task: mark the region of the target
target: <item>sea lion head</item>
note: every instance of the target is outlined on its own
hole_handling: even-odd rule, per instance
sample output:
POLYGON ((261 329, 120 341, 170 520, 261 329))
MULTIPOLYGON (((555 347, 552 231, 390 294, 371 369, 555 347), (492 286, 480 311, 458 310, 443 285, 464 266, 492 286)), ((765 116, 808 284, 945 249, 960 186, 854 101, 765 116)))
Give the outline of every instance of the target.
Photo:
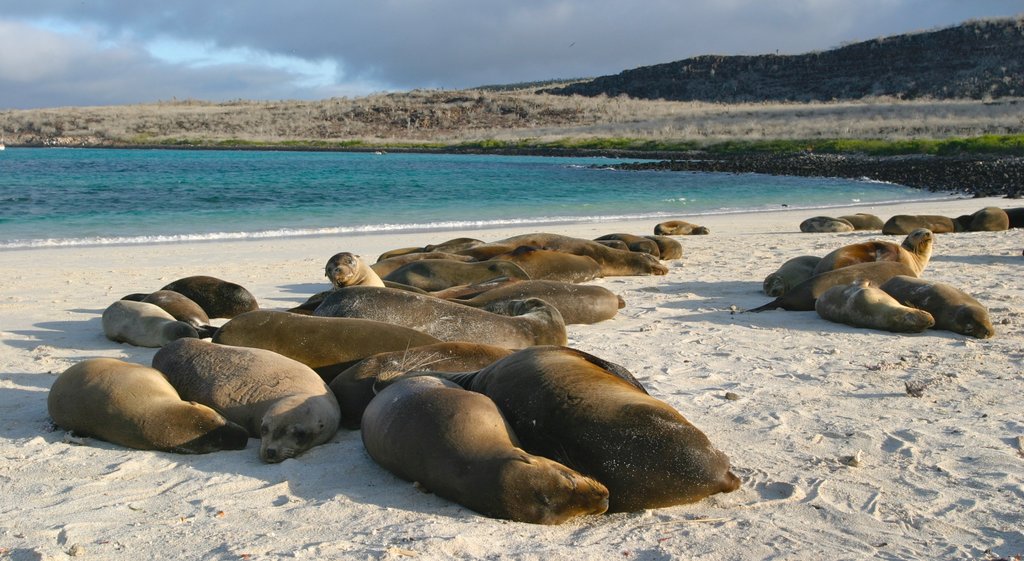
POLYGON ((330 281, 335 288, 341 288, 353 284, 358 280, 358 276, 361 266, 361 262, 358 256, 348 252, 341 252, 331 257, 325 265, 325 275, 330 281))
POLYGON ((325 440, 324 435, 333 435, 338 425, 338 414, 327 411, 321 399, 304 395, 282 398, 268 409, 262 418, 259 435, 261 439, 260 458, 267 463, 278 463, 286 459, 294 457, 325 440))
POLYGON ((934 237, 933 233, 929 230, 924 228, 918 228, 909 233, 900 246, 917 256, 924 262, 928 261, 932 253, 932 249, 934 237))
POLYGON ((517 458, 508 461, 500 470, 499 483, 501 502, 508 511, 508 517, 520 521, 541 524, 558 524, 576 516, 591 514, 601 514, 608 510, 609 491, 603 484, 544 457, 530 455, 520 451, 517 458))
POLYGON ((960 307, 954 314, 954 324, 959 327, 961 333, 967 335, 979 338, 989 338, 995 336, 995 331, 989 319, 987 312, 982 307, 965 305, 960 307))

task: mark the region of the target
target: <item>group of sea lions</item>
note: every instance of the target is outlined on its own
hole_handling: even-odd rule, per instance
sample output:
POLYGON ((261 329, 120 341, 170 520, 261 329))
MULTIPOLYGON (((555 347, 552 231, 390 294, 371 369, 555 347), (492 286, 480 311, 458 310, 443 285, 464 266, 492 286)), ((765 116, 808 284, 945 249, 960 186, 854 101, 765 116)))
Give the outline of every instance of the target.
POLYGON ((289 311, 261 310, 250 292, 238 285, 207 276, 186 277, 152 293, 128 295, 103 313, 103 330, 112 340, 159 348, 150 367, 112 359, 88 359, 64 371, 54 384, 47 401, 51 417, 60 427, 130 447, 188 453, 244 448, 248 438, 260 438, 260 458, 269 463, 284 461, 331 439, 339 427, 360 428, 369 456, 391 472, 487 516, 554 525, 575 516, 676 505, 739 488, 726 456, 674 408, 650 395, 625 368, 566 346, 565 324, 604 321, 624 305, 620 297, 601 287, 578 284, 597 275, 666 274, 661 260, 681 257, 681 244, 669 237, 613 234, 596 241, 539 233, 490 242, 463 239, 387 252, 373 265, 346 251, 330 257, 323 271, 333 286, 289 311), (218 328, 210 327, 210 318, 228 319, 218 328))
POLYGON ((888 235, 905 235, 917 229, 924 228, 935 234, 944 233, 990 231, 1002 231, 1012 228, 1024 228, 1024 207, 1004 209, 990 205, 970 214, 953 218, 940 215, 894 215, 884 222, 877 216, 865 213, 837 217, 819 216, 806 219, 798 226, 801 232, 819 233, 824 232, 835 233, 859 231, 879 231, 888 235))

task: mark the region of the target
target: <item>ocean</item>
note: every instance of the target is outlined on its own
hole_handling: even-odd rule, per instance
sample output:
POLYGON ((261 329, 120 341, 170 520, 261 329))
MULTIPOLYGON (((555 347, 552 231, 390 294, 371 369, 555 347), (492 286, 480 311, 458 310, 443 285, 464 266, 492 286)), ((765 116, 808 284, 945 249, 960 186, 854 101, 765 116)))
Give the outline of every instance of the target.
POLYGON ((774 210, 784 207, 811 210, 858 204, 935 199, 945 196, 886 183, 830 178, 804 178, 761 175, 647 171, 617 171, 606 167, 622 159, 478 155, 273 151, 9 148, 0 154, 0 250, 85 245, 171 243, 200 240, 241 239, 409 231, 425 232, 531 224, 551 231, 558 224, 632 219, 700 221, 702 215, 774 210))

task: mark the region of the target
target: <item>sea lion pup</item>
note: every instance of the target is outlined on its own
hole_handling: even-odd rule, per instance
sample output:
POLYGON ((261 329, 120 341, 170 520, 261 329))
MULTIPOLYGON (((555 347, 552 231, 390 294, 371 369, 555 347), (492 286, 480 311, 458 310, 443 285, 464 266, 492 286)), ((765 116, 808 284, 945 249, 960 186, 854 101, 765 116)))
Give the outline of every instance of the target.
POLYGON ((559 281, 573 283, 586 282, 601 277, 602 268, 595 260, 587 256, 526 246, 520 246, 511 252, 492 257, 489 262, 504 261, 514 263, 527 273, 529 279, 559 281))
POLYGON ((495 402, 528 452, 564 463, 604 484, 609 489, 609 512, 633 511, 693 502, 715 493, 732 491, 739 487, 741 481, 731 472, 727 456, 715 448, 705 435, 668 404, 651 396, 613 371, 611 365, 596 357, 570 348, 546 346, 518 351, 478 371, 446 376, 466 388, 486 395, 495 402))
POLYGON ((683 256, 683 251, 682 244, 678 241, 667 236, 661 235, 643 236, 653 241, 659 246, 660 260, 668 260, 681 259, 683 256))
POLYGON ((524 245, 546 249, 553 249, 590 257, 601 265, 603 276, 663 275, 668 273, 668 268, 651 255, 642 253, 612 249, 595 241, 548 233, 533 233, 511 237, 499 242, 518 246, 524 245))
POLYGON ((161 288, 164 290, 171 290, 182 294, 194 301, 205 311, 210 318, 231 318, 242 313, 254 310, 259 308, 256 298, 245 288, 237 284, 229 282, 210 276, 199 275, 181 278, 161 288))
POLYGON ((347 286, 376 286, 383 287, 384 283, 375 271, 362 259, 358 256, 348 252, 340 252, 330 257, 325 266, 325 275, 329 280, 334 288, 339 288, 347 286))
POLYGON ((769 296, 776 297, 783 295, 797 285, 813 276, 815 268, 822 258, 818 256, 804 255, 789 259, 776 271, 765 277, 762 286, 763 292, 769 296))
POLYGON ((921 279, 910 276, 896 276, 881 284, 880 288, 901 303, 908 306, 926 311, 935 318, 934 328, 980 338, 988 338, 996 335, 990 319, 987 309, 971 296, 948 284, 921 279))
POLYGON ((375 354, 356 363, 336 376, 329 384, 338 401, 341 412, 341 426, 350 429, 358 429, 364 410, 374 395, 374 389, 381 382, 380 387, 386 386, 388 381, 401 377, 411 371, 425 370, 454 373, 478 370, 510 354, 513 350, 491 345, 461 342, 444 342, 402 350, 375 354))
POLYGON ((530 298, 538 298, 552 305, 558 310, 566 324, 591 324, 610 319, 625 305, 623 299, 604 287, 545 280, 527 280, 501 286, 466 299, 452 299, 451 301, 470 306, 481 308, 497 301, 520 300, 530 298))
POLYGON ((935 324, 935 320, 928 312, 903 305, 881 289, 871 286, 867 280, 860 280, 850 284, 834 286, 823 292, 815 302, 815 309, 819 316, 827 320, 852 326, 896 332, 918 333, 927 329, 935 324))
POLYGON ((427 259, 442 259, 467 262, 475 260, 472 256, 443 252, 416 252, 402 255, 401 255, 378 261, 370 266, 378 276, 384 277, 400 267, 411 262, 427 259))
POLYGON ((199 338, 199 332, 187 323, 179 321, 155 304, 125 300, 118 300, 106 308, 102 314, 102 325, 105 336, 112 341, 143 347, 160 347, 172 341, 182 338, 199 338))
POLYGON ((780 308, 792 311, 809 311, 814 310, 815 300, 826 290, 834 286, 848 284, 861 279, 867 280, 877 286, 897 275, 905 275, 914 276, 913 270, 904 263, 892 261, 882 261, 855 264, 816 275, 802 282, 767 304, 746 311, 749 312, 758 312, 780 308))
POLYGON ((402 479, 415 482, 434 494, 490 517, 540 524, 559 524, 575 516, 604 513, 608 507, 609 491, 604 485, 552 460, 530 454, 519 448, 517 439, 493 402, 481 394, 467 391, 456 384, 435 378, 419 377, 402 380, 384 389, 367 406, 362 425, 362 439, 368 453, 375 462, 402 479))
POLYGON ((435 337, 401 326, 365 319, 306 316, 277 311, 259 310, 237 316, 223 325, 214 335, 213 342, 228 345, 266 349, 300 362, 314 370, 325 382, 329 382, 340 372, 360 360, 378 353, 406 349, 440 342, 435 337))
POLYGON ((853 226, 856 231, 873 230, 881 230, 884 224, 882 220, 876 215, 865 213, 856 213, 856 214, 837 217, 838 219, 847 221, 853 226))
POLYGON ((897 261, 907 264, 919 277, 931 258, 934 237, 931 231, 924 229, 917 229, 910 233, 901 244, 877 240, 843 246, 831 252, 821 259, 815 267, 813 274, 818 274, 858 263, 877 261, 897 261))
POLYGON ((297 456, 309 449, 327 441, 337 432, 341 413, 334 395, 320 377, 310 368, 298 362, 268 350, 221 345, 197 339, 182 339, 165 346, 153 356, 152 366, 163 374, 183 399, 202 403, 218 410, 228 419, 244 427, 252 438, 261 438, 260 458, 267 463, 277 463, 297 456))
POLYGON ((652 254, 656 258, 661 258, 659 246, 654 241, 642 236, 625 233, 613 233, 597 237, 594 241, 612 240, 616 240, 624 242, 630 251, 652 254))
POLYGON ((515 263, 502 261, 468 262, 440 259, 414 261, 400 267, 384 277, 385 281, 396 282, 430 292, 447 289, 453 286, 477 283, 500 277, 527 279, 531 276, 515 263))
POLYGON ((949 217, 938 215, 894 215, 887 220, 883 226, 882 233, 889 235, 906 235, 917 229, 922 228, 930 230, 935 234, 957 232, 957 227, 953 219, 949 217))
POLYGON ((680 220, 673 220, 660 223, 655 226, 654 231, 654 235, 706 235, 710 233, 708 228, 680 220))
POLYGON ((801 232, 810 233, 836 233, 851 232, 855 230, 854 226, 847 220, 833 217, 823 216, 818 216, 809 218, 800 223, 799 228, 801 232))
POLYGON ((207 406, 182 400, 177 392, 159 371, 142 365, 109 358, 91 358, 75 364, 59 375, 50 388, 47 403, 50 416, 57 425, 73 432, 135 449, 198 454, 222 450, 244 449, 248 439, 247 431, 207 406))
POLYGON ((958 217, 955 221, 960 228, 964 231, 978 232, 981 231, 1003 231, 1010 228, 1010 221, 1009 216, 1006 211, 998 207, 990 206, 981 209, 971 214, 958 217))
POLYGON ((432 297, 394 289, 373 287, 349 287, 333 291, 314 312, 314 316, 361 318, 401 325, 433 336, 443 341, 463 341, 491 344, 511 348, 521 348, 534 345, 551 344, 563 344, 567 342, 564 321, 556 308, 539 299, 520 300, 510 303, 498 302, 490 307, 478 309, 432 297))

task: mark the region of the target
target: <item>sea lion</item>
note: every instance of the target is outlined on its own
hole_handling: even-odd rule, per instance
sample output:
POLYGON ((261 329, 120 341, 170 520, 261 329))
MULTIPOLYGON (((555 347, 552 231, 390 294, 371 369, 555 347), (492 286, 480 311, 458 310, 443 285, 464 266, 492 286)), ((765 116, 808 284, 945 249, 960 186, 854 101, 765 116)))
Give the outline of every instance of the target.
POLYGON ((528 452, 564 463, 604 484, 609 489, 609 512, 633 511, 693 502, 715 493, 732 491, 739 487, 740 481, 730 470, 727 456, 715 448, 705 435, 668 404, 651 396, 613 371, 605 361, 583 352, 564 347, 543 346, 518 351, 476 372, 444 376, 471 390, 484 394, 495 402, 528 452))
POLYGON ((914 270, 904 263, 892 261, 882 261, 855 264, 816 275, 800 283, 785 293, 769 303, 746 311, 751 312, 758 312, 780 308, 792 311, 809 311, 814 310, 815 300, 826 290, 834 286, 848 284, 862 279, 867 280, 876 286, 881 284, 896 275, 905 275, 914 276, 914 270))
POLYGON ((330 257, 325 266, 325 275, 336 289, 347 286, 374 286, 383 287, 384 283, 375 271, 362 258, 349 252, 340 252, 330 257))
POLYGON ((576 516, 603 513, 608 509, 609 491, 602 484, 547 458, 532 455, 519 448, 514 434, 493 402, 486 397, 440 379, 420 377, 403 380, 382 390, 367 406, 362 427, 362 439, 368 453, 375 462, 399 477, 416 482, 430 492, 490 517, 540 524, 558 524, 576 516))
POLYGON ((813 274, 817 274, 858 263, 877 261, 898 261, 906 264, 916 272, 915 276, 919 276, 927 265, 931 257, 934 237, 931 231, 924 229, 917 229, 910 233, 901 244, 885 241, 876 240, 843 246, 831 252, 821 259, 815 267, 813 274))
POLYGON ((1010 228, 1010 221, 1009 216, 1006 211, 998 207, 990 206, 981 209, 969 215, 958 217, 955 221, 966 231, 976 232, 985 231, 1003 231, 1010 228))
POLYGON ((183 399, 202 403, 218 410, 227 418, 245 428, 251 437, 261 439, 260 458, 267 463, 276 463, 296 456, 315 446, 328 441, 337 431, 341 413, 334 395, 316 372, 301 363, 268 350, 222 345, 195 339, 182 339, 166 345, 153 356, 152 366, 162 372, 183 399))
POLYGON ((60 374, 51 386, 47 400, 49 415, 58 426, 77 433, 135 449, 197 454, 223 450, 235 450, 245 448, 249 436, 247 431, 207 406, 182 400, 177 392, 159 371, 145 366, 110 358, 91 358, 75 364, 60 374))
POLYGON ((157 305, 177 320, 187 323, 195 328, 201 338, 211 337, 216 328, 210 325, 210 318, 202 308, 196 303, 182 294, 177 292, 166 290, 158 290, 143 297, 140 301, 157 305))
POLYGON ((436 338, 409 328, 367 319, 307 316, 278 311, 258 310, 237 316, 226 323, 214 334, 213 342, 233 346, 260 348, 272 351, 302 363, 316 371, 325 382, 329 382, 340 372, 360 360, 378 353, 406 349, 440 342, 436 338))
POLYGON ((683 256, 683 251, 682 244, 678 241, 670 237, 662 235, 643 236, 653 241, 659 246, 660 260, 670 260, 681 259, 683 256))
POLYGON ((599 243, 608 247, 625 251, 629 251, 628 245, 624 242, 620 240, 594 240, 599 243))
POLYGON ((530 278, 529 274, 515 263, 502 261, 468 262, 440 259, 414 261, 400 267, 384 277, 384 280, 412 286, 429 292, 447 289, 454 286, 477 283, 500 277, 524 279, 530 278))
POLYGON ((873 230, 881 230, 884 224, 882 220, 876 215, 864 213, 858 213, 851 215, 844 215, 836 218, 849 222, 853 226, 856 231, 873 230))
POLYGON ((560 313, 565 324, 591 324, 610 319, 624 306, 623 299, 602 286, 585 285, 545 280, 527 280, 504 285, 487 291, 467 299, 453 299, 454 302, 479 308, 485 307, 493 302, 503 300, 518 300, 530 298, 538 298, 554 306, 560 313))
POLYGON ((159 347, 180 338, 199 338, 199 332, 187 323, 179 321, 155 304, 125 300, 117 300, 102 312, 102 325, 105 336, 112 341, 121 342, 143 347, 159 347))
POLYGON ((613 233, 597 237, 594 241, 615 240, 624 242, 630 251, 652 254, 656 258, 661 258, 660 249, 657 243, 650 239, 642 236, 625 233, 613 233))
POLYGON ((181 278, 161 288, 164 290, 170 290, 181 293, 195 302, 205 311, 210 318, 231 318, 239 314, 259 308, 255 297, 246 289, 240 285, 222 280, 211 276, 200 275, 181 278))
POLYGON ((485 309, 478 309, 436 298, 388 288, 366 287, 348 287, 332 292, 314 312, 316 316, 360 318, 376 320, 404 326, 433 336, 443 341, 462 341, 484 343, 513 348, 544 344, 566 344, 565 322, 556 308, 539 299, 515 301, 511 303, 497 302, 485 309), (508 309, 496 310, 496 305, 503 305, 508 309))
POLYGON ((809 218, 800 223, 799 228, 801 232, 810 233, 838 233, 851 232, 855 230, 854 226, 847 220, 833 217, 823 216, 818 216, 809 218))
POLYGON ((860 280, 850 284, 834 286, 823 292, 815 302, 815 310, 824 319, 853 326, 896 332, 918 333, 934 325, 936 320, 928 312, 903 305, 881 289, 871 286, 867 280, 860 280))
POLYGON ((1012 229, 1019 228, 1024 228, 1024 207, 1018 207, 1016 208, 1007 208, 1003 209, 1008 218, 1008 227, 1012 229))
POLYGON ((926 311, 935 318, 934 328, 980 338, 989 338, 995 334, 987 309, 971 296, 948 284, 921 279, 910 276, 896 276, 881 284, 880 288, 901 303, 908 306, 926 311))
POLYGON ((821 260, 820 256, 805 255, 788 259, 778 270, 766 276, 761 287, 767 296, 777 297, 782 295, 797 285, 813 276, 814 269, 821 260))
POLYGON ((612 249, 595 241, 548 233, 533 233, 510 237, 499 242, 518 246, 525 245, 546 249, 553 249, 590 257, 601 265, 603 276, 662 275, 667 274, 668 268, 652 255, 642 253, 612 249))
POLYGON ((402 255, 401 255, 378 261, 370 266, 378 276, 384 277, 400 267, 411 262, 427 259, 443 259, 466 262, 475 260, 472 256, 443 252, 416 252, 402 255))
POLYGON ((542 249, 528 246, 520 246, 511 252, 492 257, 489 262, 504 261, 514 263, 527 273, 528 279, 558 281, 573 283, 582 283, 601 277, 602 268, 595 260, 587 256, 568 253, 560 251, 542 249))
POLYGON ((906 235, 917 229, 922 228, 930 230, 935 234, 957 232, 957 227, 952 218, 939 215, 894 215, 887 220, 883 226, 882 233, 889 235, 906 235))
POLYGON ((428 244, 422 249, 427 252, 444 252, 457 253, 462 250, 468 249, 487 243, 478 239, 466 237, 459 237, 442 242, 438 244, 428 244))
MULTIPOLYGON (((412 371, 425 370, 456 373, 478 370, 512 353, 511 349, 491 345, 461 342, 443 342, 409 349, 376 354, 359 361, 336 376, 329 384, 338 401, 341 412, 341 426, 351 429, 358 429, 363 412, 374 395, 374 389, 382 381, 392 380, 412 371)), ((384 382, 379 387, 388 385, 384 382)))
POLYGON ((710 233, 708 228, 680 220, 673 220, 660 223, 655 226, 654 231, 654 235, 706 235, 710 233))

